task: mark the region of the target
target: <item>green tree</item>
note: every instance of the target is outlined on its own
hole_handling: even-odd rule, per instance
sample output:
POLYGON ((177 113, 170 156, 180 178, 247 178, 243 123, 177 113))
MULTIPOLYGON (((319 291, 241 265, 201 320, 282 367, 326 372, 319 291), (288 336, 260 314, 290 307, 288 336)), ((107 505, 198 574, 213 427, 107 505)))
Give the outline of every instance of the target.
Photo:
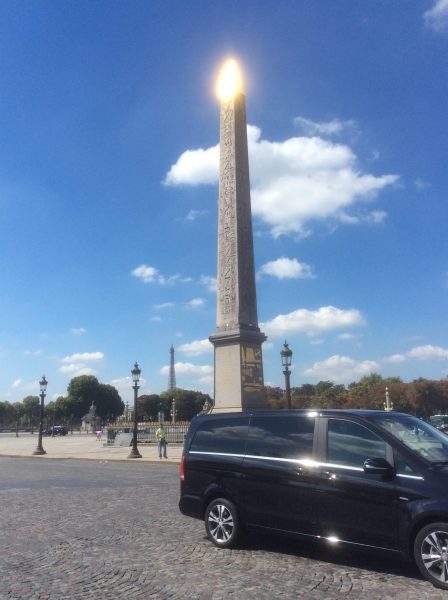
POLYGON ((96 377, 88 375, 74 377, 70 382, 67 389, 68 394, 65 409, 69 415, 73 415, 76 419, 80 419, 88 412, 93 402, 96 408, 96 414, 102 419, 113 419, 123 413, 124 409, 124 404, 119 395, 117 390, 113 386, 106 384, 100 384, 96 377))
POLYGON ((123 414, 125 406, 116 388, 108 384, 98 384, 96 399, 95 406, 96 404, 96 414, 103 420, 107 419, 112 420, 123 414))
POLYGON ((7 426, 11 427, 11 426, 15 425, 17 413, 17 409, 22 409, 22 406, 19 402, 14 405, 7 401, 3 402, 0 402, 0 424, 3 426, 7 426))
POLYGON ((265 393, 266 401, 268 408, 273 409, 280 409, 286 407, 286 400, 284 397, 284 391, 279 387, 265 386, 265 393))
POLYGON ((22 401, 23 412, 28 420, 32 428, 37 421, 38 423, 40 407, 39 409, 40 402, 40 398, 37 396, 32 396, 30 395, 25 397, 22 401))
POLYGON ((67 395, 72 413, 75 418, 80 420, 89 410, 92 403, 95 403, 97 396, 99 383, 97 378, 95 376, 87 375, 81 375, 71 379, 67 389, 67 395))
POLYGON ((206 402, 212 402, 210 396, 199 391, 187 390, 177 388, 173 390, 162 392, 160 395, 160 401, 162 409, 165 413, 165 416, 171 415, 172 407, 172 400, 175 399, 176 413, 176 420, 180 421, 185 420, 189 420, 200 412, 206 402))
POLYGON ((159 395, 155 394, 149 395, 143 395, 138 397, 137 404, 137 413, 139 418, 146 420, 156 420, 159 409, 160 403, 160 399, 159 395))

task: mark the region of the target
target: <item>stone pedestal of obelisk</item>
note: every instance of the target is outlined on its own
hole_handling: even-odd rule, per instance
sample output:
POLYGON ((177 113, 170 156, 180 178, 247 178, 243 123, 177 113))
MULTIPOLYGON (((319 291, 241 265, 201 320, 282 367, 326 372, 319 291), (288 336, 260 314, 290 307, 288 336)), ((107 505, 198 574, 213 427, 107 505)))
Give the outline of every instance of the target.
POLYGON ((240 411, 265 408, 262 354, 262 344, 266 337, 258 328, 252 225, 245 96, 238 90, 234 95, 221 99, 220 128, 220 158, 219 181, 217 304, 216 329, 209 339, 214 346, 214 412, 240 411))

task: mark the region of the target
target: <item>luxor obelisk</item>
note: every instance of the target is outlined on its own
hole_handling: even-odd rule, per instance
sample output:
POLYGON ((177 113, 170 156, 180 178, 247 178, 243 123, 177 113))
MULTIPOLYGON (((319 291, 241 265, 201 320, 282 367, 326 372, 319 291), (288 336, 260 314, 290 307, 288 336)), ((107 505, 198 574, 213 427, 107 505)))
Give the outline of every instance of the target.
POLYGON ((209 339, 214 346, 214 412, 223 412, 265 408, 262 354, 262 344, 266 338, 258 326, 252 225, 245 97, 241 89, 241 78, 235 61, 228 61, 222 70, 218 83, 218 94, 221 100, 220 115, 220 156, 219 179, 218 235, 217 308, 216 329, 209 339))

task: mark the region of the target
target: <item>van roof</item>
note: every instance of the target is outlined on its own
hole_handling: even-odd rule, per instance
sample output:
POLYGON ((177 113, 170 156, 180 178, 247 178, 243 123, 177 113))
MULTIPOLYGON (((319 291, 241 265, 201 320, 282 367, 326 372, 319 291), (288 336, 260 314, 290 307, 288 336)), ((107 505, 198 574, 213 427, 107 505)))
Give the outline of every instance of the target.
POLYGON ((201 419, 214 418, 218 417, 221 418, 241 416, 278 416, 287 414, 294 415, 320 416, 341 415, 348 415, 368 417, 396 414, 406 414, 401 412, 366 409, 332 409, 308 408, 306 409, 278 410, 256 410, 236 412, 213 412, 203 415, 199 415, 195 418, 201 419))

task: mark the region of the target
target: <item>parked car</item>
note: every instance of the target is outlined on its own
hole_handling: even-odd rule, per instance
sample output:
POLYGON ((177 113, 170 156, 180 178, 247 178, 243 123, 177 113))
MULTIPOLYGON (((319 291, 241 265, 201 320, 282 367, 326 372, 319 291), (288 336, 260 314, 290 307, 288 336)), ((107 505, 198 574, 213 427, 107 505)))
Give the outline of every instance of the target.
POLYGON ((184 515, 204 520, 207 537, 219 548, 234 547, 245 529, 255 529, 364 550, 373 550, 404 559, 414 559, 423 576, 439 588, 448 590, 448 437, 429 424, 407 414, 381 411, 345 410, 295 410, 212 414, 194 417, 186 437, 180 471, 181 486, 179 508, 184 515))
POLYGON ((64 426, 53 426, 42 431, 43 435, 50 436, 54 435, 55 436, 64 436, 68 434, 68 429, 64 426))
POLYGON ((448 415, 434 415, 430 417, 429 418, 429 423, 441 431, 445 433, 448 433, 448 415))

